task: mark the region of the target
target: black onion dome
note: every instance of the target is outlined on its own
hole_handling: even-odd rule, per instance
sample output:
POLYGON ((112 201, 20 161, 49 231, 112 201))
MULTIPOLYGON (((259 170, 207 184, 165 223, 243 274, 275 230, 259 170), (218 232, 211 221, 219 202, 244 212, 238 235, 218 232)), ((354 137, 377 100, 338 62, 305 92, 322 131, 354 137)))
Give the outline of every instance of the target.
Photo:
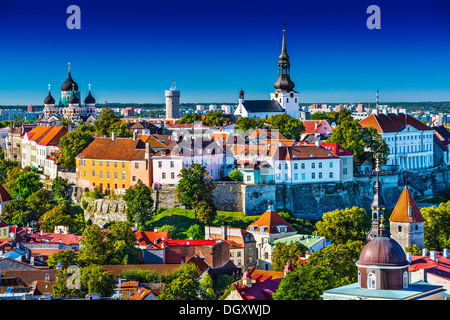
POLYGON ((367 243, 361 252, 357 264, 360 265, 393 266, 406 266, 410 263, 407 261, 405 252, 399 243, 390 237, 381 236, 374 238, 367 243))
POLYGON ((86 97, 84 101, 86 105, 87 104, 95 104, 96 100, 95 99, 91 94, 90 89, 87 97, 86 97))
POLYGON ((44 99, 44 104, 48 105, 55 104, 55 100, 52 96, 49 90, 48 96, 44 99))
POLYGON ((71 74, 69 69, 68 77, 65 81, 61 86, 61 91, 72 91, 73 89, 76 91, 78 91, 78 84, 72 79, 71 74))
POLYGON ((72 91, 72 95, 70 96, 68 100, 69 104, 78 104, 79 102, 79 98, 75 95, 74 91, 72 91))

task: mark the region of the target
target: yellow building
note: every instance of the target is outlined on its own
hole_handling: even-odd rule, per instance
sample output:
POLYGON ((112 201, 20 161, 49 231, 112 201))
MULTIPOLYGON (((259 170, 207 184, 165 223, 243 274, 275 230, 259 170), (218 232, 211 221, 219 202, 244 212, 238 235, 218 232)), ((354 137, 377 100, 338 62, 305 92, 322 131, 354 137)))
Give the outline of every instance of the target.
POLYGON ((9 231, 10 225, 4 221, 0 219, 0 240, 3 240, 8 238, 9 236, 9 231))
POLYGON ((116 138, 114 132, 111 137, 103 137, 97 138, 82 152, 76 156, 76 163, 77 185, 91 189, 99 185, 103 190, 108 189, 112 192, 118 194, 124 193, 128 187, 135 185, 139 179, 146 185, 152 186, 152 176, 151 155, 153 151, 151 143, 144 141, 147 139, 138 139, 136 135, 131 138, 116 138))

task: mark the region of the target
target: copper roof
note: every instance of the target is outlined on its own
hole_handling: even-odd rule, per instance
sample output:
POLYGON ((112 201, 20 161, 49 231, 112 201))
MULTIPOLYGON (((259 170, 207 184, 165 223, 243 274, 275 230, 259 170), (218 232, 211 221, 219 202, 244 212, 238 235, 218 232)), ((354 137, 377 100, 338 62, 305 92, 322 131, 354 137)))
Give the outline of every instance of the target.
POLYGON ((131 138, 116 138, 113 140, 109 137, 98 137, 76 157, 79 158, 91 159, 108 160, 120 160, 124 161, 141 160, 145 160, 145 149, 136 149, 136 146, 139 140, 134 140, 131 138))
POLYGON ((398 222, 424 222, 424 219, 417 205, 408 188, 405 186, 390 217, 389 221, 398 222), (408 207, 411 207, 411 211, 409 211, 408 207))
POLYGON ((367 243, 361 252, 358 260, 357 265, 364 265, 369 266, 373 265, 390 267, 388 266, 408 266, 409 263, 406 259, 406 255, 403 249, 399 243, 393 239, 389 237, 383 236, 379 236, 374 238, 367 243))

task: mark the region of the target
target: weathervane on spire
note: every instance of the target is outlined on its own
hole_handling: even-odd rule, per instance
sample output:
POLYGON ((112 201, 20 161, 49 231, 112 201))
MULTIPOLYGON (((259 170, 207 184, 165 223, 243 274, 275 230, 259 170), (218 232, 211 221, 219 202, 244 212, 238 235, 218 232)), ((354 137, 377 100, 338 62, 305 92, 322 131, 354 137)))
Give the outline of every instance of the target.
POLYGON ((287 27, 287 23, 285 21, 283 24, 283 30, 284 32, 286 25, 287 27))
POLYGON ((48 90, 50 94, 50 89, 51 85, 49 83, 48 86, 48 90))
POLYGON ((68 70, 70 73, 70 67, 71 63, 69 61, 68 63, 68 70))
POLYGON ((170 89, 171 90, 176 90, 176 84, 172 78, 172 83, 170 89))

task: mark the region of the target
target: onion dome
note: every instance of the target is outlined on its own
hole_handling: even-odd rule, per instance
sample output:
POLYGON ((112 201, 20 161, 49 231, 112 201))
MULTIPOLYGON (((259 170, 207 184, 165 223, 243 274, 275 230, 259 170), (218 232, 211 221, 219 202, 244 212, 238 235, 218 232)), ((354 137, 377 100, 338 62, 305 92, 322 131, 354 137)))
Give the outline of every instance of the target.
POLYGON ((70 62, 69 64, 68 77, 65 81, 61 86, 61 91, 70 91, 73 89, 76 91, 78 91, 78 86, 76 82, 72 79, 70 71, 70 62))
POLYGON ((68 101, 69 104, 79 104, 79 98, 76 96, 74 88, 75 88, 74 84, 72 90, 72 94, 69 98, 68 101))
POLYGON ((90 85, 89 83, 89 91, 88 95, 85 99, 85 101, 84 99, 85 104, 95 104, 96 100, 95 99, 91 94, 91 90, 90 85))
POLYGON ((295 86, 294 82, 290 78, 290 66, 289 57, 287 53, 285 37, 285 30, 283 30, 282 51, 279 57, 278 70, 279 68, 279 75, 278 79, 274 85, 274 88, 279 92, 288 92, 292 91, 295 86))
POLYGON ((44 104, 47 105, 53 105, 55 104, 55 100, 52 96, 50 92, 50 84, 49 86, 48 95, 44 100, 44 104))
POLYGON ((389 237, 376 237, 367 243, 361 252, 358 262, 357 261, 358 266, 366 265, 369 266, 375 265, 378 266, 407 266, 409 263, 406 258, 406 255, 403 249, 399 243, 393 239, 389 237))

